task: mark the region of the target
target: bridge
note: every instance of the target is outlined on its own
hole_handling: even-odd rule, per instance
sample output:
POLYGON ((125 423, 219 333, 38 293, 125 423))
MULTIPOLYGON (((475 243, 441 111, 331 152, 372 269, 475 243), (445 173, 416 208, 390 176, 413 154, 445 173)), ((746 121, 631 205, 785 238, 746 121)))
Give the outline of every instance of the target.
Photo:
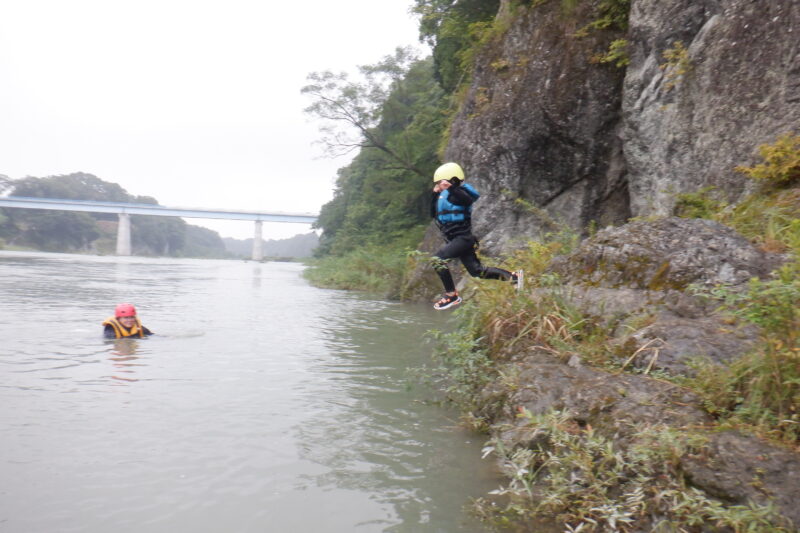
POLYGON ((151 204, 93 201, 8 196, 0 198, 0 207, 108 213, 116 213, 119 219, 117 238, 116 254, 122 256, 131 256, 131 236, 130 215, 144 215, 195 218, 255 221, 255 228, 252 255, 253 260, 263 260, 262 222, 314 223, 318 215, 305 213, 299 214, 276 212, 261 212, 169 207, 151 204))

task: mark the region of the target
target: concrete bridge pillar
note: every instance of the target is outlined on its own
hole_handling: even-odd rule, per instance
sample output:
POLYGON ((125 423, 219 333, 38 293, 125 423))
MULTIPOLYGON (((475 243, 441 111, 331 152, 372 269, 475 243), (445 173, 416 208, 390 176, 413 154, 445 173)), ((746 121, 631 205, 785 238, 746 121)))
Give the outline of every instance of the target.
POLYGON ((131 256, 131 236, 130 215, 126 213, 119 213, 118 216, 119 221, 118 225, 117 240, 116 255, 121 256, 131 256))
POLYGON ((263 225, 262 221, 258 220, 255 223, 255 229, 252 252, 252 260, 257 261, 261 261, 263 257, 262 225, 263 225))

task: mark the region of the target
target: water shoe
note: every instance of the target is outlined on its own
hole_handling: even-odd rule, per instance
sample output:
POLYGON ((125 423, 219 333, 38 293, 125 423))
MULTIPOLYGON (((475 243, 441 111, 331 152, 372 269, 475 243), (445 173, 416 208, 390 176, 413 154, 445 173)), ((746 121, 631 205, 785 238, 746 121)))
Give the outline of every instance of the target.
POLYGON ((520 269, 521 270, 513 271, 511 281, 515 286, 516 290, 519 292, 524 289, 524 270, 520 269))
POLYGON ((461 303, 462 301, 461 297, 456 294, 451 296, 445 294, 441 299, 434 304, 434 309, 439 310, 444 310, 457 305, 461 303))

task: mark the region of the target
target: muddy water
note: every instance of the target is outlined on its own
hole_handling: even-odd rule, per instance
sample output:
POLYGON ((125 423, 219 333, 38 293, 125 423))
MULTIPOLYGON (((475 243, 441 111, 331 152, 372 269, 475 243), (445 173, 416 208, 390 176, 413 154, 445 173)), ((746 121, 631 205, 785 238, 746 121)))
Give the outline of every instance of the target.
POLYGON ((483 438, 457 429, 449 413, 424 401, 431 396, 408 377, 407 368, 422 365, 432 348, 422 338, 430 327, 446 327, 447 317, 426 307, 393 303, 308 286, 298 264, 76 256, 72 255, 0 252, 0 531, 17 532, 383 532, 478 532, 484 529, 463 511, 468 501, 499 485, 489 463, 479 460, 483 438), (104 341, 99 324, 121 300, 136 303, 144 323, 158 335, 144 340, 104 341))

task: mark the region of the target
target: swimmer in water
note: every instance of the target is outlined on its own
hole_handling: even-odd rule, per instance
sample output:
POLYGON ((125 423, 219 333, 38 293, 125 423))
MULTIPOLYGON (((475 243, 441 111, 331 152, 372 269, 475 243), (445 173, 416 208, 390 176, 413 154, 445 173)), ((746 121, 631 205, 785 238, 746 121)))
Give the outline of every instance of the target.
POLYGON ((153 334, 147 327, 143 326, 137 315, 136 309, 131 303, 123 303, 116 306, 114 316, 108 318, 102 323, 104 327, 104 337, 110 339, 129 338, 143 338, 153 334))

